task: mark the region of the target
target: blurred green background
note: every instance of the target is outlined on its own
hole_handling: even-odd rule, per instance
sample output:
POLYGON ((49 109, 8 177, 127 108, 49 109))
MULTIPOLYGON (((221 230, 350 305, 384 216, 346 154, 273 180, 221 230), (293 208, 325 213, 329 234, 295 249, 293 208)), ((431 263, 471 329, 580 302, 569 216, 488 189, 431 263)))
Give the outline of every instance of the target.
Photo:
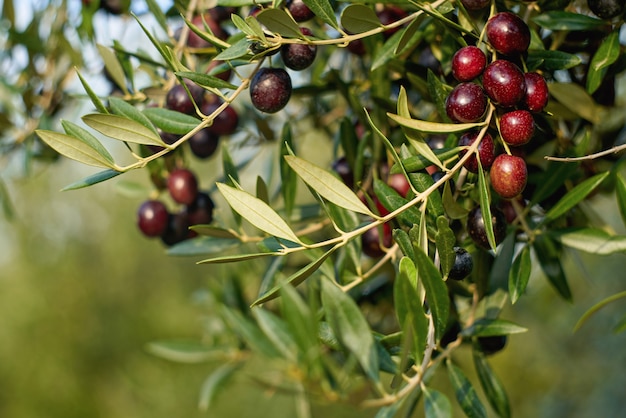
MULTIPOLYGON (((147 353, 146 344, 157 339, 201 339, 204 314, 201 304, 194 302, 210 280, 219 280, 219 271, 194 264, 195 259, 167 257, 160 242, 145 240, 135 228, 135 210, 141 200, 120 195, 115 180, 87 189, 61 193, 58 189, 90 172, 67 160, 47 168, 35 170, 29 179, 13 179, 9 184, 16 215, 14 221, 0 220, 0 416, 13 418, 56 417, 246 417, 269 416, 278 418, 295 416, 293 399, 251 383, 244 375, 264 371, 247 369, 219 396, 210 411, 202 414, 197 407, 200 386, 217 364, 174 364, 147 353)), ((625 255, 593 258, 570 252, 566 264, 576 303, 563 302, 538 274, 532 277, 527 295, 502 315, 530 329, 527 334, 511 336, 507 348, 490 360, 508 391, 515 417, 617 417, 626 409, 626 334, 612 335, 610 330, 626 311, 624 303, 615 303, 597 314, 575 335, 571 330, 582 313, 600 299, 624 289, 625 255)), ((349 405, 315 405, 311 414, 316 417, 364 417, 376 415, 349 405)), ((596 196, 597 212, 610 220, 620 232, 624 230, 611 198, 596 196)), ((433 383, 433 387, 451 393, 443 372, 433 383)), ((463 348, 454 359, 469 366, 469 352, 463 348)), ((129 180, 141 182, 143 173, 129 173, 129 180)))

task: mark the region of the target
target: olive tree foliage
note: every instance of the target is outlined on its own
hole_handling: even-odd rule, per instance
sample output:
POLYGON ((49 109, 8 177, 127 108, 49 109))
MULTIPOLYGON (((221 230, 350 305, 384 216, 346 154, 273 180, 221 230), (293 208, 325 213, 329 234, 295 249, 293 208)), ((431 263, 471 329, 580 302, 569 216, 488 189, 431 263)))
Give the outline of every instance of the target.
MULTIPOLYGON (((378 417, 408 416, 420 406, 429 418, 450 416, 453 397, 468 416, 486 416, 488 408, 504 418, 511 414, 505 389, 488 362, 489 341, 504 344, 507 336, 527 329, 500 316, 502 308, 523 298, 532 272, 539 272, 565 300, 574 300, 560 256, 569 248, 600 256, 626 251, 626 239, 596 217, 585 201, 599 193, 613 196, 626 223, 626 187, 621 154, 626 114, 618 93, 623 92, 626 61, 622 39, 623 14, 601 20, 580 1, 493 1, 481 10, 467 10, 460 0, 394 1, 394 14, 383 14, 392 5, 367 1, 304 0, 315 16, 304 23, 296 22, 283 1, 177 1, 165 10, 154 0, 145 2, 158 27, 145 26, 142 16, 130 15, 127 3, 83 1, 79 20, 68 19, 68 3, 59 0, 36 12, 29 27, 15 31, 12 1, 4 1, 2 66, 14 68, 2 74, 2 159, 55 161, 58 154, 98 168, 93 175, 66 186, 69 191, 120 178, 131 170, 143 170, 150 186, 144 198, 162 198, 175 208, 167 196, 167 174, 174 168, 210 164, 222 166, 210 194, 220 206, 210 224, 190 225, 193 235, 168 249, 168 254, 196 256, 202 269, 229 262, 238 273, 210 285, 211 315, 218 324, 194 345, 163 341, 149 345, 154 354, 180 362, 222 361, 203 386, 200 406, 208 409, 217 391, 253 357, 262 359, 281 379, 261 379, 263 384, 293 393, 305 406, 308 398, 355 402, 378 410, 378 417), (475 121, 454 124, 446 110, 446 98, 458 83, 451 75, 453 53, 467 45, 479 45, 490 61, 502 58, 486 38, 484 27, 491 16, 508 10, 521 17, 531 30, 529 50, 506 59, 548 81, 549 103, 543 111, 533 114, 536 134, 523 148, 511 148, 499 138, 500 118, 505 109, 489 99, 484 115, 475 121), (96 46, 113 87, 109 97, 99 97, 82 75, 81 46, 93 44, 92 16, 105 6, 109 13, 120 13, 142 28, 145 48, 130 50, 120 42, 96 46), (286 108, 272 115, 255 110, 248 93, 253 76, 262 68, 284 66, 277 52, 286 45, 317 46, 317 55, 311 68, 292 74, 293 90, 286 108), (475 173, 464 168, 488 133, 496 140, 498 152, 522 156, 528 168, 527 186, 519 197, 504 200, 492 189, 489 171, 479 163, 475 173), (188 148, 189 138, 213 125, 230 105, 239 113, 239 130, 221 139, 218 153, 207 162, 197 161, 188 148), (197 103, 191 115, 166 108, 165 95, 175 85, 193 82, 222 103, 206 115, 197 103), (63 87, 78 76, 93 107, 80 124, 67 120, 58 125, 58 110, 70 100, 63 87), (456 246, 469 251, 474 265, 469 277, 459 281, 449 278, 456 261, 456 246), (481 391, 477 390, 455 358, 460 347, 470 347, 481 391), (322 166, 310 153, 320 146, 348 167, 349 176, 339 177, 328 163, 322 166), (448 376, 455 393, 445 393, 430 385, 437 372, 448 376), (267 168, 248 188, 241 177, 254 164, 267 168), (242 158, 240 148, 269 146, 274 152, 242 158), (123 142, 127 156, 114 158, 106 146, 112 140, 123 142), (408 183, 407 193, 392 187, 391 178, 398 175, 408 183), (459 145, 459 137, 470 131, 478 133, 472 145, 459 145), (18 51, 27 51, 28 59, 18 68, 11 64, 18 51), (483 226, 482 242, 471 235, 475 221, 483 226), (200 48, 187 42, 192 35, 202 40, 200 48), (373 243, 379 253, 374 257, 364 254, 373 243), (303 151, 302 137, 315 143, 303 151), (175 141, 164 141, 163 132, 175 135, 175 141), (233 74, 226 80, 217 76, 226 70, 233 74), (312 35, 302 34, 300 25, 310 28, 312 35)), ((626 296, 614 294, 590 309, 580 323, 603 306, 626 296)), ((9 196, 1 190, 6 213, 10 213, 9 196)), ((614 331, 626 330, 626 315, 614 331)))

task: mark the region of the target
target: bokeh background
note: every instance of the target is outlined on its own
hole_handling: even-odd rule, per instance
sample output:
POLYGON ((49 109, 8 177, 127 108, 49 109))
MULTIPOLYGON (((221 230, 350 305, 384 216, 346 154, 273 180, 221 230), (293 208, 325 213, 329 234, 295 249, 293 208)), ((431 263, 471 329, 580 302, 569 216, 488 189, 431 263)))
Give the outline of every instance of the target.
MULTIPOLYGON (((200 300, 208 284, 220 280, 221 271, 195 264, 196 259, 168 257, 159 241, 146 240, 135 227, 135 212, 141 198, 124 191, 123 183, 148 184, 142 173, 131 173, 123 180, 113 180, 87 189, 60 193, 59 189, 91 171, 69 160, 51 166, 37 167, 29 178, 16 178, 8 183, 16 217, 0 220, 0 416, 13 418, 132 417, 294 417, 294 399, 255 384, 245 376, 268 372, 260 367, 247 370, 222 392, 208 413, 201 413, 197 407, 201 384, 219 364, 177 364, 155 357, 145 349, 151 341, 169 339, 200 340, 206 313, 200 300)), ((590 319, 576 334, 572 330, 580 315, 597 301, 624 288, 626 256, 594 257, 567 251, 566 267, 574 294, 574 304, 562 301, 537 271, 530 281, 528 294, 515 305, 507 308, 503 316, 530 329, 526 334, 511 336, 505 350, 490 359, 508 391, 515 417, 618 417, 626 406, 624 391, 626 384, 626 334, 613 335, 610 330, 626 312, 624 302, 611 304, 590 319)), ((314 405, 313 417, 364 417, 376 415, 349 405, 314 405)), ((597 195, 592 204, 598 215, 609 220, 619 232, 625 232, 611 196, 597 195)), ((444 372, 432 384, 441 391, 450 391, 444 372)), ((461 350, 455 360, 470 365, 469 352, 461 350)), ((206 185, 214 179, 206 176, 200 181, 206 185)), ((233 274, 247 274, 243 269, 233 274)))

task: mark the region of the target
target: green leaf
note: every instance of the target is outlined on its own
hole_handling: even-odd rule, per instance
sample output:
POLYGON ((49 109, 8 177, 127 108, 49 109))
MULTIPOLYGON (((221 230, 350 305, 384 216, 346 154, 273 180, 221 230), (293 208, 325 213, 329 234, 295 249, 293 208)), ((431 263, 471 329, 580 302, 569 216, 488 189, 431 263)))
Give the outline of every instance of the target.
POLYGON ((602 42, 602 43, 595 53, 589 65, 587 76, 587 81, 586 86, 588 94, 593 94, 600 86, 607 71, 609 66, 617 61, 619 57, 621 49, 619 39, 619 30, 613 30, 602 42))
POLYGON ((221 305, 221 313, 228 327, 237 335, 242 339, 245 344, 253 350, 265 356, 272 358, 277 358, 282 357, 272 343, 252 320, 245 316, 240 312, 225 305, 221 305))
POLYGON ((525 291, 530 277, 532 267, 530 253, 530 247, 525 245, 514 260, 509 273, 508 285, 509 295, 513 305, 525 291))
POLYGON ((142 112, 154 125, 166 132, 179 135, 185 135, 196 127, 200 122, 198 119, 192 116, 164 108, 145 108, 142 112))
POLYGON ((582 60, 579 56, 561 51, 555 50, 529 50, 527 64, 529 70, 536 70, 541 68, 547 71, 552 71, 569 69, 581 64, 582 60))
POLYGON ((110 153, 104 156, 88 142, 73 136, 67 135, 52 131, 42 130, 36 130, 35 133, 47 144, 56 151, 66 157, 88 165, 105 168, 111 168, 115 166, 109 159, 111 158, 110 153))
POLYGON ((427 76, 427 88, 430 96, 437 109, 438 113, 444 122, 451 123, 450 119, 447 115, 445 103, 448 96, 452 89, 452 88, 442 83, 440 79, 434 73, 431 69, 428 69, 427 76))
POLYGON ((283 356, 291 361, 297 361, 297 356, 298 348, 287 325, 284 320, 268 310, 260 308, 254 308, 251 311, 257 322, 260 328, 274 345, 277 350, 280 351, 283 356))
POLYGON ((294 342, 302 353, 304 353, 303 360, 307 363, 319 356, 318 328, 317 319, 303 299, 294 287, 290 284, 286 284, 280 288, 281 316, 285 319, 289 337, 293 339, 292 345, 294 342))
POLYGON ((422 248, 416 245, 415 251, 417 271, 419 272, 419 281, 423 284, 426 295, 426 299, 429 305, 433 317, 435 328, 435 333, 437 340, 444 334, 450 310, 450 302, 447 287, 434 263, 422 249, 422 248))
POLYGON ((378 358, 371 329, 369 325, 354 300, 326 278, 321 284, 321 300, 328 323, 342 345, 354 355, 365 372, 374 381, 379 381, 378 366, 378 358))
POLYGON ((114 159, 108 151, 102 144, 99 140, 86 130, 71 122, 70 121, 62 120, 61 123, 66 133, 67 134, 81 140, 90 147, 94 149, 99 155, 109 162, 111 167, 114 166, 114 159))
POLYGON ((213 360, 222 360, 229 355, 226 351, 220 348, 210 347, 197 341, 156 341, 150 343, 146 346, 146 350, 151 354, 164 359, 175 362, 193 364, 201 363, 213 360))
POLYGON ((620 299, 626 298, 626 291, 623 291, 610 296, 602 300, 594 305, 585 312, 577 322, 574 328, 574 332, 578 331, 591 316, 604 307, 609 304, 620 299))
POLYGON ((146 0, 147 5, 150 12, 164 32, 167 32, 169 28, 166 17, 156 0, 146 0))
POLYGON ((321 256, 305 266, 289 277, 282 283, 272 288, 262 295, 256 300, 253 302, 251 306, 255 306, 269 301, 276 298, 280 290, 284 285, 289 284, 295 287, 301 283, 317 271, 326 260, 338 247, 332 247, 321 256))
POLYGON ((424 133, 457 133, 484 126, 484 122, 470 123, 441 123, 424 121, 405 117, 391 113, 387 113, 388 117, 402 126, 424 133))
POLYGON ((565 246, 592 254, 603 255, 607 255, 626 251, 626 236, 619 236, 613 235, 601 229, 590 227, 580 227, 578 228, 571 228, 563 230, 551 231, 550 235, 565 246))
POLYGON ((392 233, 394 242, 398 244, 400 249, 404 255, 408 257, 413 261, 415 261, 415 256, 414 249, 409 236, 407 232, 401 229, 394 229, 392 233))
POLYGON ((6 184, 0 176, 0 205, 2 209, 3 214, 7 220, 13 220, 15 215, 15 210, 11 202, 11 198, 8 191, 6 184))
POLYGON ((351 4, 344 9, 341 14, 341 25, 347 32, 357 34, 381 27, 381 23, 378 17, 372 8, 361 4, 351 4))
POLYGON ((485 228, 486 235, 491 249, 495 250, 497 246, 493 226, 493 220, 491 212, 489 192, 486 179, 486 174, 483 169, 481 163, 478 164, 478 182, 480 206, 485 228))
POLYGON ((426 33, 426 31, 421 28, 423 22, 426 17, 426 13, 422 13, 416 18, 410 22, 406 28, 402 31, 402 35, 394 52, 394 55, 399 55, 414 48, 416 44, 420 42, 423 38, 426 33))
POLYGON ((577 173, 580 165, 573 163, 564 164, 559 162, 550 161, 545 172, 542 174, 541 181, 534 193, 530 203, 528 206, 530 207, 550 197, 572 176, 577 173))
POLYGON ((303 0, 303 1, 315 15, 323 20, 327 24, 334 28, 334 29, 339 30, 339 27, 336 20, 335 13, 331 4, 329 0, 303 0))
POLYGON ((279 158, 281 183, 281 191, 284 203, 284 207, 287 218, 291 216, 294 207, 297 189, 297 177, 294 171, 290 169, 286 160, 282 156, 289 154, 289 150, 293 150, 294 144, 293 144, 291 127, 289 123, 287 123, 283 126, 282 135, 282 144, 280 150, 281 158, 279 158))
POLYGON ((448 373, 448 375, 454 389, 456 398, 464 413, 470 418, 486 418, 487 414, 485 409, 471 383, 460 369, 449 361, 446 362, 448 373))
POLYGON ((451 185, 451 181, 447 181, 444 186, 444 189, 442 195, 442 202, 446 213, 449 218, 455 220, 459 219, 463 219, 470 212, 466 208, 461 205, 455 198, 452 192, 451 185))
MULTIPOLYGON (((420 171, 433 163, 430 160, 421 155, 415 155, 403 159, 402 164, 407 172, 415 172, 420 171)), ((460 147, 456 147, 454 148, 445 148, 433 150, 433 151, 439 161, 446 161, 457 157, 462 148, 460 147)), ((402 172, 399 166, 393 165, 391 172, 392 174, 402 172)))
POLYGON ((392 35, 389 39, 387 39, 383 45, 377 49, 373 58, 371 66, 371 71, 374 71, 383 67, 387 64, 394 58, 396 50, 402 37, 402 31, 398 31, 392 35))
POLYGON ((441 270, 445 279, 448 275, 455 263, 456 257, 456 252, 453 250, 456 242, 456 237, 449 225, 448 219, 444 216, 439 216, 437 219, 437 232, 435 239, 436 246, 439 253, 441 270))
POLYGON ((422 392, 424 399, 425 418, 452 418, 452 406, 448 398, 442 393, 434 389, 430 389, 424 386, 422 388, 422 392))
POLYGON ((94 174, 87 177, 76 182, 70 184, 61 189, 61 191, 65 191, 74 190, 91 186, 98 183, 105 181, 122 174, 122 172, 111 169, 109 169, 94 174))
POLYGON ((100 44, 96 44, 97 48, 103 60, 106 70, 111 77, 111 78, 115 83, 124 93, 129 93, 126 85, 126 78, 122 67, 117 57, 113 51, 106 47, 100 44))
POLYGON ((262 253, 239 254, 223 256, 202 260, 197 262, 197 264, 216 264, 236 262, 251 260, 259 258, 275 256, 280 256, 284 254, 277 252, 260 252, 262 253))
POLYGON ((199 402, 198 406, 199 410, 205 412, 209 410, 218 392, 225 389, 227 381, 234 376, 234 373, 238 370, 241 365, 239 364, 232 364, 228 363, 219 367, 211 373, 211 374, 203 383, 200 390, 199 402))
POLYGON ((550 83, 548 86, 551 95, 557 99, 561 104, 579 116, 595 124, 600 123, 602 115, 602 110, 584 88, 574 83, 550 83))
POLYGON ((349 189, 346 185, 333 175, 319 167, 303 159, 287 154, 284 158, 292 169, 297 173, 299 177, 321 196, 331 202, 346 209, 374 217, 375 216, 365 205, 352 190, 349 189))
POLYGON ((598 186, 599 186, 610 173, 606 172, 604 173, 598 174, 586 180, 579 184, 571 190, 556 203, 546 214, 542 222, 544 224, 554 220, 566 213, 584 199, 598 186))
POLYGON ((612 331, 614 334, 618 334, 623 332, 626 331, 626 315, 624 315, 613 328, 612 331))
POLYGON ((154 134, 159 135, 154 126, 148 117, 147 117, 140 111, 132 105, 121 99, 112 96, 109 100, 109 104, 111 109, 114 114, 128 118, 133 120, 141 124, 147 128, 153 131, 154 134))
POLYGON ((76 71, 82 85, 97 111, 101 113, 105 114, 109 113, 107 109, 99 98, 87 82, 82 76, 79 71, 76 71))
POLYGON ((498 414, 502 418, 509 418, 511 415, 509 401, 504 387, 487 362, 484 354, 478 350, 473 350, 473 357, 474 363, 479 380, 488 400, 492 407, 498 414))
MULTIPOLYGON (((408 200, 401 197, 395 190, 380 179, 374 179, 374 193, 384 208, 391 212, 408 203, 408 200)), ((408 226, 411 226, 420 222, 421 213, 417 208, 413 206, 404 211, 398 215, 398 219, 408 226)))
POLYGON ((241 241, 236 239, 207 237, 199 237, 193 239, 185 240, 171 247, 167 250, 167 254, 171 256, 192 256, 212 254, 221 253, 227 250, 235 247, 241 245, 241 241))
POLYGON ((561 252, 551 238, 545 235, 540 235, 533 243, 533 249, 538 259, 542 269, 548 280, 562 297, 568 301, 572 301, 572 295, 565 275, 561 263, 561 252))
POLYGON ((238 239, 237 235, 233 231, 216 226, 212 225, 193 225, 189 228, 199 234, 216 238, 225 238, 238 239))
POLYGON ((206 88, 229 89, 235 89, 238 87, 217 77, 205 73, 201 73, 186 71, 179 71, 174 74, 180 77, 190 80, 202 87, 206 88))
POLYGON ((619 172, 616 176, 615 187, 616 194, 616 198, 623 223, 626 225, 626 180, 619 172))
POLYGON ((222 183, 217 183, 217 187, 233 210, 235 211, 254 226, 271 235, 304 245, 288 225, 271 207, 261 200, 253 196, 246 192, 222 183))
POLYGON ((82 117, 84 123, 104 135, 117 140, 139 144, 165 146, 160 136, 152 130, 137 122, 122 116, 107 114, 89 114, 82 117))
POLYGON ((291 38, 303 38, 298 25, 288 13, 282 9, 276 8, 266 8, 257 15, 257 20, 269 30, 279 34, 284 37, 291 38))
POLYGON ((403 257, 400 261, 399 266, 399 273, 394 283, 394 302, 396 315, 401 329, 405 330, 409 327, 412 332, 409 333, 414 341, 411 341, 412 352, 415 358, 416 363, 421 363, 427 342, 428 324, 428 319, 424 313, 423 304, 417 290, 417 271, 411 259, 407 257, 403 257))
MULTIPOLYGON (((436 183, 430 174, 423 172, 416 173, 409 173, 408 176, 411 184, 420 194, 431 188, 436 183)), ((428 214, 435 218, 444 215, 445 213, 441 196, 439 190, 435 189, 430 194, 426 202, 428 214)))
POLYGON ((465 337, 474 336, 478 337, 497 336, 526 332, 527 328, 522 327, 512 322, 506 320, 485 318, 482 318, 477 320, 470 326, 461 331, 461 335, 465 337))
POLYGON ((249 54, 250 50, 249 51, 250 41, 246 38, 242 38, 233 44, 229 47, 220 52, 217 56, 214 57, 215 60, 224 61, 228 61, 243 57, 249 54))
POLYGON ((561 11, 551 11, 547 12, 544 12, 531 19, 540 26, 546 29, 568 31, 591 30, 598 29, 607 24, 605 21, 595 18, 577 13, 561 11))

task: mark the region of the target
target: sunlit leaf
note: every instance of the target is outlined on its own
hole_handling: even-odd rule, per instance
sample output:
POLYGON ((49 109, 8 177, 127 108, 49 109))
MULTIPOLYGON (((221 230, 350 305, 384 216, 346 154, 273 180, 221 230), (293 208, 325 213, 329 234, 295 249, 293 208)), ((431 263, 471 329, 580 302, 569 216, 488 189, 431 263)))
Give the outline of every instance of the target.
POLYGON ((108 48, 103 46, 104 45, 97 44, 97 48, 103 60, 106 70, 112 79, 115 83, 123 92, 127 93, 128 91, 126 84, 126 78, 122 67, 115 53, 108 48))
POLYGON ((387 113, 387 116, 402 126, 424 133, 455 133, 462 132, 484 126, 484 122, 470 123, 442 123, 432 122, 409 118, 391 113, 387 113))
POLYGON ((528 59, 527 64, 530 70, 536 70, 541 68, 547 71, 565 70, 579 65, 582 61, 579 56, 561 51, 555 50, 547 50, 544 49, 540 50, 528 50, 528 59))
POLYGON ((605 21, 585 15, 573 12, 557 11, 548 11, 535 16, 532 20, 541 27, 552 30, 565 31, 594 30, 606 25, 605 21))
POLYGON ((88 165, 105 168, 112 168, 114 165, 108 160, 112 157, 108 153, 104 156, 90 144, 80 139, 73 136, 67 135, 52 131, 42 130, 36 130, 35 133, 47 144, 56 151, 66 157, 88 165))
POLYGON ((586 88, 589 93, 592 94, 599 88, 610 65, 616 62, 620 55, 619 30, 613 30, 602 42, 602 43, 593 56, 588 68, 586 88))
POLYGON ((456 398, 461 408, 468 418, 486 418, 487 414, 485 408, 480 400, 476 391, 461 369, 456 366, 449 361, 446 362, 449 379, 453 386, 456 398))
POLYGON ((478 186, 480 206, 487 238, 491 249, 495 250, 497 245, 493 228, 493 220, 491 212, 491 202, 486 178, 486 174, 483 169, 480 163, 478 165, 478 186))
POLYGON ((409 257, 404 257, 400 260, 399 267, 399 273, 394 283, 394 302, 396 314, 401 329, 407 329, 407 326, 411 326, 412 345, 413 351, 417 363, 421 362, 427 341, 428 323, 428 319, 425 314, 422 303, 417 291, 417 269, 409 257))
POLYGON ((371 329, 361 311, 352 298, 345 293, 329 280, 323 280, 321 284, 321 297, 325 315, 333 331, 343 346, 351 352, 369 377, 375 381, 379 381, 378 368, 378 360, 371 329))
POLYGON ((87 82, 82 76, 79 71, 76 71, 82 85, 97 111, 104 114, 108 113, 108 109, 104 105, 101 100, 96 94, 91 87, 87 82))
POLYGON ((355 193, 351 190, 342 182, 330 173, 315 165, 301 158, 290 155, 286 155, 284 158, 292 169, 297 173, 299 177, 321 196, 331 202, 343 208, 374 217, 372 213, 358 197, 355 193))
POLYGON ((192 256, 213 254, 220 253, 238 246, 242 244, 238 239, 207 237, 198 237, 193 239, 185 240, 171 247, 167 250, 167 254, 173 256, 192 256))
POLYGON ((199 410, 205 412, 210 408, 219 391, 225 390, 228 380, 232 378, 234 374, 239 368, 240 364, 234 364, 228 363, 222 365, 213 371, 209 377, 204 381, 201 387, 200 392, 198 407, 199 410))
POLYGON ((442 336, 445 331, 446 326, 450 309, 450 304, 447 287, 434 263, 422 249, 421 247, 415 247, 416 264, 419 275, 419 280, 423 284, 426 294, 426 296, 434 321, 437 341, 442 336))
POLYGON ((550 234, 563 245, 572 248, 592 254, 603 255, 607 255, 615 253, 626 252, 626 236, 619 236, 610 234, 602 229, 590 227, 580 227, 561 230, 551 231, 550 234))
POLYGON ((566 213, 584 199, 598 186, 599 186, 610 173, 605 171, 604 173, 598 174, 586 180, 579 184, 571 190, 556 203, 546 214, 543 223, 546 223, 556 219, 566 213))
POLYGON ((156 0, 146 0, 147 5, 152 15, 155 19, 161 28, 166 32, 168 31, 167 19, 161 8, 156 0))
POLYGON ((466 337, 473 336, 481 337, 507 335, 525 332, 527 331, 527 329, 507 320, 497 319, 482 318, 477 320, 471 325, 463 330, 460 334, 466 337))
POLYGON ((442 393, 436 390, 425 387, 422 387, 422 392, 424 399, 425 418, 452 418, 452 406, 448 398, 442 393))
POLYGON ((321 19, 327 24, 335 29, 339 29, 336 19, 334 10, 329 0, 303 0, 303 1, 315 15, 321 19))
POLYGON ((240 39, 229 47, 220 52, 217 56, 214 57, 215 60, 226 61, 232 60, 244 57, 249 54, 250 41, 245 38, 240 39))
POLYGON ((516 303, 520 296, 524 293, 529 280, 532 266, 531 263, 530 250, 530 246, 524 246, 520 252, 514 260, 509 273, 508 286, 509 294, 512 304, 516 303))
POLYGON ((159 135, 149 118, 147 117, 140 111, 134 106, 121 99, 112 96, 109 100, 109 104, 113 113, 120 116, 124 116, 137 122, 141 124, 155 133, 153 134, 159 135))
POLYGON ((279 256, 283 253, 273 252, 262 252, 260 253, 240 254, 221 256, 207 259, 197 262, 197 264, 216 264, 236 262, 246 261, 264 257, 279 256))
POLYGON ((283 126, 282 135, 282 144, 280 150, 281 159, 279 157, 280 166, 281 188, 285 211, 288 218, 291 216, 294 207, 297 189, 297 177, 294 171, 289 168, 287 161, 281 156, 288 155, 289 151, 287 150, 294 150, 291 127, 289 123, 287 123, 283 126))
POLYGON ((82 117, 82 119, 87 125, 106 136, 122 141, 140 144, 163 146, 165 145, 161 138, 152 130, 139 123, 122 116, 106 114, 89 114, 82 117))
POLYGON ((174 73, 178 76, 192 81, 200 86, 205 87, 212 88, 225 89, 236 89, 237 86, 234 85, 217 77, 204 73, 191 72, 187 71, 181 71, 174 73))
POLYGON ((246 192, 222 183, 217 183, 217 187, 233 210, 240 214, 246 220, 261 230, 271 235, 298 243, 302 243, 284 220, 268 205, 264 202, 246 192))
POLYGON ((596 104, 594 100, 583 87, 575 83, 548 83, 550 94, 560 102, 564 106, 579 116, 595 124, 600 122, 602 115, 602 108, 596 104))
POLYGON ((66 133, 67 134, 74 137, 79 139, 92 148, 101 156, 113 166, 114 164, 114 159, 108 151, 102 144, 98 139, 89 132, 77 125, 72 122, 66 120, 62 120, 61 123, 66 133))
POLYGON ((499 417, 504 418, 509 418, 511 414, 509 401, 505 390, 502 384, 489 365, 483 353, 478 350, 473 350, 473 355, 474 363, 479 380, 488 400, 492 407, 498 414, 499 417))

